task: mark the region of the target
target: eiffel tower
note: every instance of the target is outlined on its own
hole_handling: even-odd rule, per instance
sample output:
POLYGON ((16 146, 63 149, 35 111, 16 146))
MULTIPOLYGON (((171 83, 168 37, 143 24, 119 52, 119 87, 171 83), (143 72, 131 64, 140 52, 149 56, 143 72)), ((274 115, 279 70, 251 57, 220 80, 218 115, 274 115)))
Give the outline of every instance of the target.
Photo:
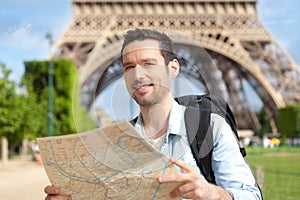
MULTIPOLYGON (((257 0, 160 0, 72 0, 73 18, 62 36, 53 47, 50 57, 55 58, 62 57, 72 59, 76 64, 79 70, 79 82, 81 90, 83 105, 89 108, 96 97, 110 84, 122 76, 122 69, 120 64, 117 60, 125 32, 129 29, 142 28, 151 28, 168 30, 174 42, 177 51, 183 51, 194 63, 201 62, 201 56, 193 52, 199 52, 201 48, 205 49, 217 67, 210 70, 208 75, 219 73, 219 79, 212 77, 204 88, 212 92, 221 93, 230 105, 236 118, 238 129, 259 129, 260 125, 257 118, 246 102, 253 100, 247 97, 245 84, 253 89, 261 101, 265 110, 269 116, 273 132, 277 131, 275 124, 278 116, 278 109, 288 104, 300 102, 300 70, 264 27, 259 19, 256 9, 257 0), (175 32, 181 35, 171 35, 175 32)), ((199 73, 202 65, 185 64, 181 66, 182 74, 203 84, 203 74, 199 73)))

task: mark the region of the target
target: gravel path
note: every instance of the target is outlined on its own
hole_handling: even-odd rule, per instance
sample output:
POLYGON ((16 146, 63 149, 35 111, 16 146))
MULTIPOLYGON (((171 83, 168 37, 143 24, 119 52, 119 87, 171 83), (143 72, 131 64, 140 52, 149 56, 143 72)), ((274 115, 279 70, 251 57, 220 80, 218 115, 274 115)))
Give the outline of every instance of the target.
POLYGON ((47 176, 42 165, 38 164, 34 162, 29 159, 13 159, 15 160, 10 160, 5 164, 0 162, 0 200, 43 200, 45 197, 45 193, 42 191, 45 186, 50 184, 48 180, 47 176))

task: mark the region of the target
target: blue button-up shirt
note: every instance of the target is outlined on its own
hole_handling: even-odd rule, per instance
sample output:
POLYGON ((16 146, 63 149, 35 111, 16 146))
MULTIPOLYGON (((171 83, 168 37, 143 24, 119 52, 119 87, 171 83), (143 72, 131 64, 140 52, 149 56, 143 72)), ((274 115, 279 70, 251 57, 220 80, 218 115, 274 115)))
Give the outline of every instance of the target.
MULTIPOLYGON (((212 156, 212 166, 215 176, 216 184, 230 192, 235 200, 260 200, 261 198, 260 192, 256 184, 255 179, 250 168, 241 154, 238 145, 237 140, 230 127, 226 122, 224 118, 216 114, 212 113, 211 116, 211 125, 213 136, 213 140, 214 148, 212 156)), ((192 154, 188 141, 186 131, 184 120, 184 115, 185 107, 180 105, 173 100, 172 107, 170 114, 166 138, 166 142, 162 146, 160 151, 168 157, 174 157, 183 160, 191 166, 197 169, 201 175, 201 173, 192 154)), ((138 118, 135 128, 140 134, 144 135, 141 114, 138 118)))

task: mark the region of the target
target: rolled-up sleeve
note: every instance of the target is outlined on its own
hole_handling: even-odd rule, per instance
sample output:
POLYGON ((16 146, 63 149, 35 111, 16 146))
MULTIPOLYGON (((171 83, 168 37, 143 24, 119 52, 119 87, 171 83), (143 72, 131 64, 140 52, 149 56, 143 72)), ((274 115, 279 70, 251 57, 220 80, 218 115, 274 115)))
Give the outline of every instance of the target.
POLYGON ((236 137, 235 136, 230 127, 223 118, 216 114, 211 114, 212 118, 211 121, 213 130, 214 144, 214 148, 212 156, 212 167, 214 171, 216 180, 216 184, 220 186, 230 192, 235 200, 260 200, 262 199, 260 191, 256 184, 254 176, 251 169, 242 155, 241 155, 236 137))

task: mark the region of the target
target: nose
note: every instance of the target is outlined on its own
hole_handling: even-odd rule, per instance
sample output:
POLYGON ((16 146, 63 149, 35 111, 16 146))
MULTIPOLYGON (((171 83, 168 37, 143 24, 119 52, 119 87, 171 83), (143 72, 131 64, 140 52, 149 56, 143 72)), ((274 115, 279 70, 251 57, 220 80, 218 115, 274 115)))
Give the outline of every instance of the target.
POLYGON ((142 65, 136 65, 136 67, 134 69, 134 75, 137 81, 138 80, 143 79, 145 75, 145 70, 142 65))

